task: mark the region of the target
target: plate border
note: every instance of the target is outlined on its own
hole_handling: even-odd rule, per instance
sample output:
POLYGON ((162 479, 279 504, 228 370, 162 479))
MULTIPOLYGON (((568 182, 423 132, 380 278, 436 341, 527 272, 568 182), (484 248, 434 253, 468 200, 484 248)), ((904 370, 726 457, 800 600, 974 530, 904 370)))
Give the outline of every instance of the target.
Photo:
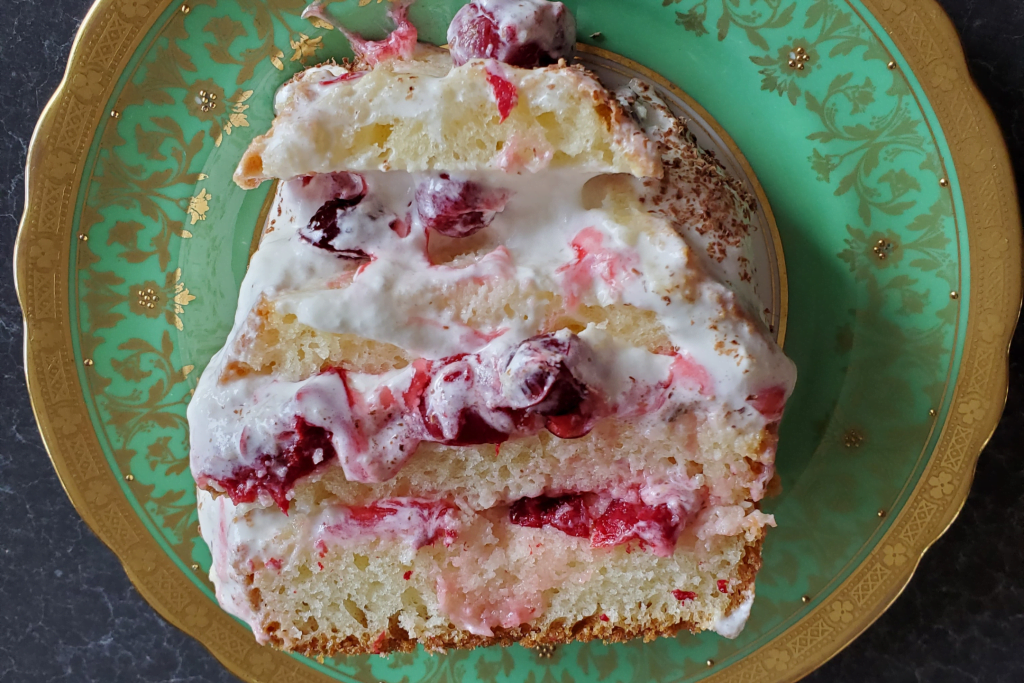
MULTIPOLYGON (((933 454, 904 507, 864 562, 823 601, 777 638, 754 653, 705 679, 717 683, 767 683, 799 680, 836 654, 878 618, 907 585, 925 551, 946 531, 966 501, 978 457, 999 421, 1008 388, 1008 348, 1021 306, 1021 225, 1010 159, 995 117, 972 81, 955 27, 935 0, 861 0, 887 32, 925 92, 947 139, 960 185, 967 223, 972 294, 961 363, 946 418, 933 454), (948 494, 934 482, 944 471, 957 485, 948 494)), ((247 629, 206 600, 194 600, 194 583, 168 562, 131 509, 92 432, 71 344, 69 285, 72 222, 85 159, 117 79, 145 35, 176 1, 147 0, 130 7, 119 0, 96 0, 75 36, 64 77, 39 119, 27 155, 25 206, 15 245, 15 284, 25 323, 25 369, 31 402, 45 447, 71 503, 98 537, 117 555, 137 590, 165 619, 198 640, 234 674, 249 682, 331 681, 329 677, 283 653, 257 646, 247 629), (87 72, 100 74, 99 82, 81 77, 87 72)))

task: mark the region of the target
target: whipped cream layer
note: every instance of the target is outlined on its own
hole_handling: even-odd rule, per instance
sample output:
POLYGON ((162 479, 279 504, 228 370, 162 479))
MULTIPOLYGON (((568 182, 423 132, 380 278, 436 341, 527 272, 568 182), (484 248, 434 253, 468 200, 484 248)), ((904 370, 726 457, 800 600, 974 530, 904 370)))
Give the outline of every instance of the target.
MULTIPOLYGON (((189 406, 193 474, 201 486, 238 492, 226 483, 245 473, 265 504, 287 500, 285 489, 272 496, 260 487, 259 478, 277 479, 286 490, 295 480, 281 473, 276 442, 289 439, 311 442, 308 466, 296 476, 311 474, 334 454, 350 479, 378 482, 394 474, 424 439, 456 445, 489 441, 461 441, 450 432, 431 435, 401 419, 379 422, 375 431, 365 432, 366 417, 408 393, 416 377, 416 365, 381 375, 326 373, 291 383, 263 373, 226 380, 230 352, 258 301, 270 301, 278 311, 320 331, 352 335, 398 346, 429 364, 452 364, 460 354, 475 354, 501 383, 501 358, 507 361, 519 346, 540 334, 569 333, 548 328, 550 296, 528 297, 523 311, 481 328, 468 325, 443 299, 454 291, 497 283, 511 284, 525 292, 557 294, 565 307, 626 305, 655 313, 672 345, 657 352, 625 345, 593 326, 578 333, 588 359, 573 371, 603 405, 591 416, 663 421, 681 409, 692 409, 755 433, 778 419, 795 380, 795 368, 768 335, 744 313, 730 289, 706 276, 681 239, 662 224, 650 224, 587 198, 610 176, 551 170, 537 174, 421 174, 401 172, 321 175, 284 182, 271 214, 272 221, 242 285, 235 325, 225 348, 212 359, 189 406), (481 197, 500 195, 503 206, 483 212, 490 223, 464 239, 482 239, 484 253, 435 265, 429 241, 443 238, 423 224, 432 214, 418 193, 440 181, 463 188, 471 182, 481 197), (340 202, 336 229, 315 231, 319 214, 331 201, 340 202)), ((505 410, 508 406, 483 394, 459 394, 451 383, 439 386, 438 421, 444 423, 445 404, 471 406, 475 401, 505 410)), ((499 414, 483 419, 507 438, 551 426, 506 411, 503 416, 526 423, 501 427, 499 414)), ((639 182, 619 175, 614 182, 639 182)), ((430 422, 420 403, 419 417, 430 422)))

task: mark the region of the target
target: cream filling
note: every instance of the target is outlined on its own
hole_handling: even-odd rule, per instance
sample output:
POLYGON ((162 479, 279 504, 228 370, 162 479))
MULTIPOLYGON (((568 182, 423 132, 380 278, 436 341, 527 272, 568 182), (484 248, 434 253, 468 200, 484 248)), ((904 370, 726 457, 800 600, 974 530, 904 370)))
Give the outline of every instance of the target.
POLYGON ((711 629, 720 635, 730 639, 734 639, 739 636, 745 626, 750 614, 754 599, 754 593, 752 590, 746 594, 743 601, 730 613, 718 619, 711 629))
MULTIPOLYGON (((706 380, 699 401, 703 410, 746 422, 741 427, 757 432, 770 420, 749 406, 749 397, 772 387, 782 387, 788 397, 795 380, 795 367, 764 332, 738 313, 733 292, 692 269, 685 244, 675 234, 651 232, 617 222, 609 212, 584 206, 584 187, 592 174, 550 170, 534 174, 511 175, 493 171, 451 176, 509 190, 511 197, 487 228, 492 242, 501 245, 480 259, 460 267, 431 264, 427 248, 428 235, 413 210, 415 186, 428 176, 403 172, 365 173, 369 194, 389 212, 410 222, 410 232, 403 238, 394 230, 380 229, 366 235, 360 247, 375 258, 353 274, 353 263, 309 244, 297 234, 329 196, 325 176, 304 184, 302 178, 282 183, 272 227, 254 256, 241 289, 235 324, 225 349, 231 347, 256 301, 264 295, 283 312, 320 331, 352 334, 397 345, 422 358, 441 359, 455 354, 505 350, 538 333, 543 323, 540 306, 483 331, 461 324, 449 309, 430 306, 433 298, 461 284, 511 279, 533 289, 560 293, 568 303, 626 304, 656 313, 685 363, 675 368, 673 383, 692 382, 695 373, 706 380), (680 279, 696 283, 688 297, 673 286, 680 279), (351 279, 347 286, 331 285, 342 278, 351 279)), ((189 406, 193 474, 201 481, 227 477, 239 466, 250 464, 258 449, 240 449, 241 436, 282 431, 276 423, 292 417, 279 412, 296 394, 297 387, 264 375, 218 383, 228 357, 224 349, 212 359, 189 406)), ((613 395, 620 393, 627 377, 664 375, 666 357, 603 339, 600 329, 588 329, 582 335, 602 358, 603 376, 595 379, 613 395)), ((684 390, 676 400, 689 406, 698 398, 684 390)), ((342 463, 353 449, 338 443, 342 463)), ((381 375, 378 385, 392 379, 381 375)))

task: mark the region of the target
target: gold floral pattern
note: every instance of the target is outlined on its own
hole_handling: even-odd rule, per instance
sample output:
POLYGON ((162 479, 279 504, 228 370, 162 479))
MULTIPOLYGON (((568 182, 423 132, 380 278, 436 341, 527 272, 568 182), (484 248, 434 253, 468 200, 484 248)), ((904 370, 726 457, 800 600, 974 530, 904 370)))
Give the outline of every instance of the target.
POLYGON ((250 107, 246 103, 253 94, 252 90, 237 89, 231 97, 227 97, 224 90, 212 80, 206 79, 194 82, 184 96, 183 102, 189 114, 202 121, 210 123, 209 135, 214 139, 216 146, 221 146, 224 135, 231 135, 235 128, 249 127, 247 111, 250 107))
POLYGON ((196 80, 187 90, 183 99, 186 110, 191 115, 203 121, 210 121, 218 119, 224 108, 225 94, 224 90, 211 79, 196 80))
POLYGON ((793 101, 800 89, 798 85, 799 80, 809 77, 814 71, 821 68, 820 58, 816 47, 807 40, 798 40, 792 43, 778 48, 774 57, 766 55, 751 60, 763 68, 758 71, 763 76, 762 89, 775 92, 780 95, 786 95, 793 101))
POLYGON ((151 13, 152 0, 124 0, 119 6, 120 11, 127 19, 144 18, 151 13))
POLYGON ((184 313, 185 307, 196 298, 181 281, 181 268, 168 273, 162 286, 152 281, 148 281, 142 284, 132 287, 132 295, 129 299, 130 310, 136 314, 151 318, 157 318, 162 316, 179 331, 183 329, 183 322, 180 316, 184 313))
POLYGON ((189 199, 187 210, 191 223, 194 226, 197 222, 206 220, 207 213, 210 207, 209 203, 213 196, 205 189, 200 189, 199 193, 189 199))
POLYGON ((886 544, 883 549, 883 562, 888 566, 901 566, 907 561, 907 549, 902 543, 886 544))
POLYGON ((938 499, 950 495, 954 489, 953 478, 949 472, 940 472, 940 473, 928 479, 928 483, 931 488, 930 493, 931 497, 938 499))
POLYGON ((323 40, 322 35, 312 39, 304 33, 300 33, 298 40, 291 40, 290 45, 294 52, 290 59, 291 62, 300 61, 304 66, 311 59, 316 57, 316 51, 323 49, 323 40))
POLYGON ((783 671, 787 669, 791 660, 791 656, 787 651, 773 648, 766 653, 764 659, 766 667, 771 670, 783 671))
POLYGON ((74 83, 84 99, 91 100, 102 92, 103 74, 96 71, 85 71, 74 76, 74 83))
POLYGON ((854 607, 852 602, 848 600, 836 600, 828 607, 828 616, 832 622, 849 623, 853 620, 854 607))
POLYGON ((970 397, 960 404, 958 410, 965 424, 972 425, 983 418, 986 412, 985 407, 982 403, 981 399, 974 397, 970 397))

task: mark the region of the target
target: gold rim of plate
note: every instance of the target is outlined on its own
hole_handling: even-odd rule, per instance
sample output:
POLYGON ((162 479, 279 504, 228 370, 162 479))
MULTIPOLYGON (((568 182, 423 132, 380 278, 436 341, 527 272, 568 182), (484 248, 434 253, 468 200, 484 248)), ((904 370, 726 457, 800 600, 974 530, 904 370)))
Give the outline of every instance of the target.
MULTIPOLYGON (((971 79, 956 31, 935 0, 863 0, 920 80, 946 136, 959 180, 969 229, 971 300, 960 370, 936 449, 904 507, 867 558, 828 596, 791 627, 751 655, 705 679, 717 683, 778 683, 798 680, 838 653, 885 611, 906 586, 925 551, 946 531, 966 501, 977 459, 1000 419, 1008 385, 1008 347, 1021 305, 1021 225, 1009 156, 994 116, 971 79), (948 494, 941 485, 940 474, 949 474, 956 486, 948 494)), ((72 348, 68 276, 75 203, 88 150, 119 75, 152 25, 172 2, 161 0, 144 12, 121 12, 125 0, 96 0, 75 37, 64 79, 41 115, 30 144, 26 172, 26 202, 15 248, 16 287, 25 322, 25 367, 32 407, 45 445, 65 491, 84 520, 121 560, 129 577, 145 599, 170 622, 201 642, 232 672, 247 681, 331 681, 288 655, 257 645, 250 632, 208 600, 162 551, 132 510, 92 431, 72 348), (85 75, 99 75, 101 88, 85 75)))

